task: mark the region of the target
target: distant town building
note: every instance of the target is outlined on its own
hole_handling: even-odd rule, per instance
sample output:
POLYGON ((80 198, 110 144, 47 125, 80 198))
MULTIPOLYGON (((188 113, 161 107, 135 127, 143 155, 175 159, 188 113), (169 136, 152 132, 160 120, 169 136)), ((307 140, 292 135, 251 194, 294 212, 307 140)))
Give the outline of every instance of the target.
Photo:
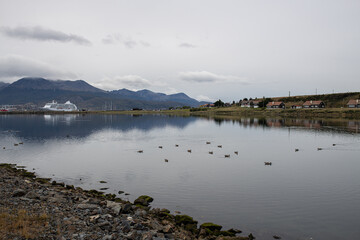
POLYGON ((205 107, 209 108, 214 107, 214 104, 210 103, 212 104, 209 103, 207 104, 202 105, 199 107, 205 107))
POLYGON ((11 104, 0 105, 0 112, 13 112, 18 111, 16 112, 30 111, 34 111, 39 110, 38 106, 34 104, 28 103, 29 104, 17 105, 9 105, 11 104))
POLYGON ((358 99, 351 99, 353 100, 349 100, 349 102, 347 104, 348 107, 351 108, 360 108, 360 100, 358 99))
POLYGON ((242 101, 240 107, 250 107, 249 102, 250 101, 242 101))
POLYGON ((285 106, 284 102, 278 102, 272 101, 274 102, 270 102, 265 106, 270 109, 275 109, 273 108, 277 109, 280 108, 284 109, 285 107, 285 106))
POLYGON ((303 108, 323 108, 325 107, 325 103, 322 101, 317 101, 309 100, 311 101, 307 101, 303 104, 303 108))
POLYGON ((2 112, 15 111, 17 108, 17 106, 13 105, 1 105, 0 107, 0 111, 2 112))
POLYGON ((253 108, 257 108, 259 107, 259 103, 262 101, 259 100, 251 100, 247 101, 242 101, 241 106, 242 107, 253 108))
POLYGON ((291 108, 294 109, 300 109, 303 107, 300 105, 292 105, 291 108))

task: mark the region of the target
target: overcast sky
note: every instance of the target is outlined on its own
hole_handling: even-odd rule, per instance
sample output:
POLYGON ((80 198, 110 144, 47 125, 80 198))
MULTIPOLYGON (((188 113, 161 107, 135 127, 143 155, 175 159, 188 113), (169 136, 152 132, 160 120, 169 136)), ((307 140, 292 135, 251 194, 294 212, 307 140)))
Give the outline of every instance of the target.
POLYGON ((219 99, 226 101, 238 100, 245 97, 281 96, 308 94, 337 92, 360 91, 360 0, 167 0, 108 0, 104 1, 82 0, 73 1, 25 0, 0 0, 0 81, 11 82, 25 76, 36 76, 54 79, 82 79, 97 87, 107 90, 126 88, 134 90, 147 89, 157 92, 173 93, 182 92, 200 100, 219 99))

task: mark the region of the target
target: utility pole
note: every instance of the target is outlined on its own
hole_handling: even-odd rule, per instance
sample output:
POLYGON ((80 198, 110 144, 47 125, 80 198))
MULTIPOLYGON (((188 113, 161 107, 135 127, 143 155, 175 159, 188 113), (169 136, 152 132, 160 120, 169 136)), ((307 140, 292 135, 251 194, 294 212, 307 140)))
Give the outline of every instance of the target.
POLYGON ((289 92, 289 98, 290 96, 290 90, 289 92))
POLYGON ((317 87, 316 90, 316 94, 314 95, 317 95, 317 87))

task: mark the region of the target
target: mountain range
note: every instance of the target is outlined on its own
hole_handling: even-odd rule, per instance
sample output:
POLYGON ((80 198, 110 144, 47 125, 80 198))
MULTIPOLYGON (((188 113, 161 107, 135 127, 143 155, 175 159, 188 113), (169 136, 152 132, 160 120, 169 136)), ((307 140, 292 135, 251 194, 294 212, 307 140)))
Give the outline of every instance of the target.
POLYGON ((28 77, 19 79, 11 84, 0 82, 0 105, 10 104, 13 105, 34 104, 40 107, 53 100, 60 102, 70 101, 76 104, 80 109, 99 110, 127 110, 136 108, 145 109, 166 109, 170 107, 178 107, 187 106, 196 107, 206 102, 200 102, 190 97, 183 93, 172 94, 168 95, 163 93, 156 93, 146 89, 137 91, 133 91, 126 89, 107 91, 95 87, 82 80, 71 81, 67 80, 52 80, 41 78, 28 77))

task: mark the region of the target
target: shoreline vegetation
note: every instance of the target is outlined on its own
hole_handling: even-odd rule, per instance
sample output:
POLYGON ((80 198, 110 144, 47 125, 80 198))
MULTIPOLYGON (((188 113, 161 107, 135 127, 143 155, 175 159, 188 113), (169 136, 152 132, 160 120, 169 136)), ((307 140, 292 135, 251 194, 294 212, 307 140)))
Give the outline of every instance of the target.
POLYGON ((0 112, 0 114, 34 114, 47 115, 70 114, 128 114, 132 115, 153 114, 161 114, 181 116, 219 117, 229 118, 248 117, 257 117, 261 118, 268 117, 301 118, 329 118, 360 119, 360 108, 329 108, 307 109, 277 109, 255 108, 242 108, 238 106, 233 106, 231 107, 196 108, 169 110, 127 110, 119 111, 121 110, 107 111, 94 111, 58 112, 46 111, 6 112, 0 112))
POLYGON ((0 239, 7 239, 102 239, 106 240, 117 239, 145 240, 156 239, 171 239, 236 240, 250 240, 255 239, 251 233, 247 236, 241 236, 241 231, 236 229, 222 230, 222 226, 212 223, 204 223, 198 226, 198 222, 188 215, 172 215, 169 210, 149 207, 154 198, 144 195, 139 197, 132 203, 121 199, 114 194, 108 194, 95 190, 85 190, 81 188, 53 181, 49 178, 38 178, 35 173, 29 172, 22 167, 14 164, 0 163, 0 239))

